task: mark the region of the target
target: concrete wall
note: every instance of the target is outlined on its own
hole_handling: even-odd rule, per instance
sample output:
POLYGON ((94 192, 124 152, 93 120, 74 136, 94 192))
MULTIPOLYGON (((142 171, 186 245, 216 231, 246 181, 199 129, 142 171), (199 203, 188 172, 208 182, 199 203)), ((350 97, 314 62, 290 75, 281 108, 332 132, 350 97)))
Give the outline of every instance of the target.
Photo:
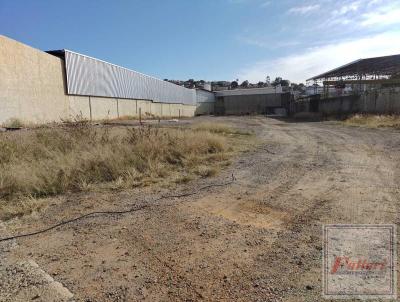
POLYGON ((338 97, 330 99, 323 99, 319 100, 318 108, 318 112, 329 115, 333 114, 350 113, 358 112, 360 111, 359 102, 359 97, 357 96, 344 96, 342 97, 338 97))
POLYGON ((75 118, 91 119, 91 117, 90 102, 89 97, 81 96, 68 96, 69 104, 69 115, 64 118, 76 119, 75 118))
POLYGON ((285 106, 284 102, 285 94, 279 94, 251 95, 246 95, 224 96, 217 97, 217 100, 215 106, 215 110, 217 114, 237 115, 248 114, 262 114, 269 113, 269 111, 273 111, 272 108, 283 107, 285 106))
POLYGON ((362 96, 360 100, 360 107, 366 112, 389 113, 400 113, 400 88, 385 88, 370 92, 365 92, 362 96))
POLYGON ((195 113, 197 115, 205 115, 214 114, 215 110, 215 102, 204 102, 202 103, 198 103, 197 106, 195 113))
POLYGON ((193 117, 195 115, 196 107, 197 106, 181 105, 180 106, 182 113, 182 116, 185 117, 193 117))
POLYGON ((69 112, 69 104, 67 95, 65 94, 64 67, 62 60, 58 58, 0 35, 0 123, 3 123, 12 118, 17 118, 23 121, 37 123, 49 122, 66 118, 69 112))
MULTIPOLYGON (((385 88, 372 91, 367 91, 360 95, 355 95, 336 97, 322 99, 318 100, 318 108, 317 112, 328 115, 354 113, 360 112, 365 113, 384 113, 389 114, 396 113, 400 113, 400 88, 385 88)), ((310 99, 304 99, 302 102, 295 102, 296 112, 302 112, 311 111, 310 99)))
POLYGON ((92 97, 87 97, 89 98, 91 114, 91 120, 113 119, 118 118, 118 114, 117 99, 112 98, 92 97))
POLYGON ((200 89, 197 89, 196 91, 197 107, 195 113, 197 115, 203 115, 214 114, 215 110, 215 104, 216 100, 215 93, 213 92, 200 89))
POLYGON ((310 112, 310 100, 308 99, 304 99, 306 100, 301 100, 294 103, 294 108, 292 110, 293 113, 302 112, 310 112))
POLYGON ((66 95, 66 79, 63 60, 59 58, 0 35, 0 124, 6 123, 11 119, 16 118, 27 123, 44 123, 69 119, 80 117, 93 120, 112 119, 130 116, 138 116, 141 111, 142 118, 159 117, 190 117, 195 115, 196 105, 157 103, 147 100, 121 99, 113 98, 66 95))
POLYGON ((118 107, 119 117, 123 117, 138 116, 139 113, 137 103, 138 105, 138 101, 137 100, 125 99, 118 99, 118 107))

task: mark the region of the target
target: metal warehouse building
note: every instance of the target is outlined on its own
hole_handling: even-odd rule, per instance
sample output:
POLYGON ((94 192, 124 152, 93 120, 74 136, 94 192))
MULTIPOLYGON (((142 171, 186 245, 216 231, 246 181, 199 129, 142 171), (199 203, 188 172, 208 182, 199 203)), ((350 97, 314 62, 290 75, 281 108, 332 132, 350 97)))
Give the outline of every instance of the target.
POLYGON ((214 114, 215 112, 215 101, 216 101, 215 97, 215 93, 204 89, 197 89, 196 92, 196 100, 197 102, 196 115, 214 114))
POLYGON ((291 95, 270 87, 255 89, 241 89, 213 92, 202 89, 189 89, 116 65, 68 50, 56 50, 44 52, 0 35, 0 124, 15 118, 28 123, 42 123, 72 119, 78 116, 90 120, 112 119, 135 116, 150 117, 190 117, 203 114, 260 114, 281 112, 287 105, 291 95))
POLYGON ((97 59, 91 57, 67 50, 47 51, 47 53, 61 57, 65 62, 67 85, 67 93, 71 95, 79 95, 105 97, 116 98, 150 100, 157 102, 168 103, 179 103, 189 105, 196 105, 196 99, 195 91, 131 70, 97 59))
POLYGON ((245 89, 225 90, 216 92, 215 112, 218 114, 236 115, 251 114, 274 114, 285 115, 291 98, 291 94, 282 92, 282 87, 263 87, 265 88, 245 89))
POLYGON ((164 117, 183 116, 194 116, 196 108, 196 90, 189 89, 106 62, 67 50, 60 50, 45 52, 35 49, 6 37, 0 35, 0 105, 2 109, 0 113, 0 124, 16 117, 24 122, 43 123, 72 118, 78 115, 90 119, 112 119, 127 116, 136 116, 140 113, 144 116, 160 116, 164 117))

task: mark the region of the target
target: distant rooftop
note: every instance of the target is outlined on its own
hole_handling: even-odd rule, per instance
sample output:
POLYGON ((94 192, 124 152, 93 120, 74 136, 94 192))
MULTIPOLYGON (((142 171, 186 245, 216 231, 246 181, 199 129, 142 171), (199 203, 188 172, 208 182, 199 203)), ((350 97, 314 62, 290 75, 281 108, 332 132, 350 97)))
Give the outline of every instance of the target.
POLYGON ((319 75, 312 77, 306 81, 315 80, 322 80, 343 78, 344 79, 359 79, 360 77, 364 79, 381 78, 389 77, 392 75, 400 73, 400 54, 396 55, 377 57, 362 59, 357 60, 334 69, 319 75))
POLYGON ((245 95, 257 95, 278 93, 282 93, 282 88, 283 87, 280 86, 276 87, 271 87, 257 88, 239 89, 223 90, 219 91, 215 91, 217 97, 218 96, 224 96, 245 95))

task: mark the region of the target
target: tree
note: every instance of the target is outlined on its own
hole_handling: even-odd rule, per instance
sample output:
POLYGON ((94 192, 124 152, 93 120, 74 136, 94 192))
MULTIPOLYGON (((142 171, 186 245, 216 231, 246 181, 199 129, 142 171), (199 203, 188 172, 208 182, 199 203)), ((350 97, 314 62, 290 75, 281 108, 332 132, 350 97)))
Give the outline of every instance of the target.
POLYGON ((249 82, 250 81, 246 80, 242 82, 241 87, 246 88, 249 86, 249 82))
POLYGON ((291 88, 292 86, 293 91, 297 91, 303 93, 305 92, 305 85, 302 83, 298 84, 294 83, 291 83, 291 88))
POLYGON ((280 85, 284 87, 286 87, 290 86, 290 81, 288 80, 284 80, 280 77, 276 77, 274 81, 272 82, 272 86, 276 87, 276 86, 280 85))
POLYGON ((281 80, 280 84, 282 85, 280 86, 287 87, 290 85, 290 81, 288 80, 281 80))
POLYGON ((233 81, 232 83, 231 81, 231 87, 232 89, 236 89, 239 85, 237 81, 233 81))
POLYGON ((276 77, 274 81, 272 82, 272 86, 276 87, 277 86, 281 84, 282 78, 280 77, 276 77))
POLYGON ((267 76, 266 79, 266 86, 270 86, 271 84, 270 76, 267 76))
POLYGON ((257 84, 257 85, 259 88, 264 87, 264 83, 261 81, 260 80, 257 84))
POLYGON ((195 86, 195 84, 194 79, 190 79, 188 80, 184 83, 184 86, 187 88, 194 88, 195 86))

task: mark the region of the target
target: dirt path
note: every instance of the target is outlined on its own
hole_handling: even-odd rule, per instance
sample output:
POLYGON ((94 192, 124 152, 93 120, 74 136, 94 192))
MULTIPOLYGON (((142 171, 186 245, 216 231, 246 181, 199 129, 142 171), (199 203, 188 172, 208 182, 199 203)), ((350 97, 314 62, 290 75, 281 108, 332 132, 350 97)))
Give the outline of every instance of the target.
MULTIPOLYGON (((321 265, 322 225, 329 223, 399 223, 400 132, 345 127, 331 123, 293 123, 260 117, 226 118, 217 119, 254 130, 262 143, 256 149, 241 155, 233 165, 216 178, 198 181, 181 189, 186 192, 206 184, 226 181, 233 172, 238 182, 226 187, 214 187, 188 198, 172 199, 154 204, 150 200, 168 192, 124 192, 113 194, 87 194, 69 197, 66 203, 55 204, 39 217, 30 217, 7 224, 7 232, 17 232, 37 228, 93 210, 123 208, 135 204, 149 203, 150 207, 128 215, 91 218, 60 229, 5 245, 1 244, 3 261, 0 278, 7 276, 7 268, 20 261, 34 260, 42 269, 66 287, 73 295, 76 301, 321 301, 321 265)), ((0 301, 7 300, 0 292, 0 301)), ((35 301, 40 301, 40 294, 35 301)))

